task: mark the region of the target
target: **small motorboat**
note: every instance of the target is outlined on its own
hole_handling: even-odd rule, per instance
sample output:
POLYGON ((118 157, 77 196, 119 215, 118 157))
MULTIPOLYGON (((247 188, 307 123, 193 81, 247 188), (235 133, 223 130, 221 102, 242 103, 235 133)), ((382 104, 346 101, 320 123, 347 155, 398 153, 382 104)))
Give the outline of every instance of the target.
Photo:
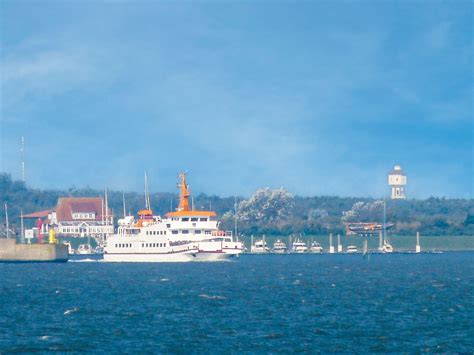
POLYGON ((267 246, 266 242, 262 240, 257 240, 254 245, 251 246, 251 253, 264 253, 269 252, 269 248, 267 246))
POLYGON ((84 255, 93 254, 93 251, 90 245, 88 244, 81 244, 76 251, 76 254, 79 255, 84 255))
POLYGON ((297 239, 296 239, 292 246, 292 251, 295 253, 306 253, 308 250, 306 243, 297 239))
POLYGON ((354 253, 358 253, 358 250, 356 246, 351 245, 347 247, 346 252, 347 253, 349 254, 354 253))
POLYGON ((287 247, 285 243, 278 239, 273 245, 273 250, 272 248, 273 253, 277 253, 279 254, 286 253, 287 251, 287 247))
POLYGON ((323 249, 319 242, 313 242, 310 249, 310 252, 315 253, 322 253, 323 251, 323 249))

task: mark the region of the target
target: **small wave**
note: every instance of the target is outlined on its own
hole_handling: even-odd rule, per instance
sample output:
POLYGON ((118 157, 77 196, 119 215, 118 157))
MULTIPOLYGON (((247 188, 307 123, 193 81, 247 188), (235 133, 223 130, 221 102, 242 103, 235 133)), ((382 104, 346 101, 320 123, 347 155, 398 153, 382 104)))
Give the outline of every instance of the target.
POLYGON ((42 337, 41 335, 40 340, 47 340, 51 339, 51 336, 45 335, 43 336, 42 337))
POLYGON ((166 282, 170 280, 167 278, 163 278, 159 280, 161 281, 159 282, 166 282))
POLYGON ((199 297, 207 299, 211 299, 224 300, 228 299, 226 297, 218 295, 213 295, 201 294, 197 297, 199 297))
POLYGON ((297 285, 301 283, 301 281, 297 279, 297 281, 296 279, 293 283, 293 285, 297 285))
POLYGON ((59 294, 60 292, 60 290, 56 290, 55 293, 55 294, 59 294))
POLYGON ((74 309, 66 310, 64 313, 64 315, 68 315, 79 311, 79 308, 72 308, 74 309))
POLYGON ((283 337, 283 335, 278 333, 270 333, 263 336, 267 339, 279 339, 283 337))

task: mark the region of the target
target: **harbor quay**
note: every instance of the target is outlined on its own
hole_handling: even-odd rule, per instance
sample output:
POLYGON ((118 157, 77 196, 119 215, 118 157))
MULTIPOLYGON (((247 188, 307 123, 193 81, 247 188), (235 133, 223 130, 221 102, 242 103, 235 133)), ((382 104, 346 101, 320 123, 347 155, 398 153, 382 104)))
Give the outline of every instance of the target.
POLYGON ((7 262, 64 262, 68 261, 68 249, 66 245, 53 243, 39 244, 18 244, 15 239, 0 239, 0 261, 7 262))

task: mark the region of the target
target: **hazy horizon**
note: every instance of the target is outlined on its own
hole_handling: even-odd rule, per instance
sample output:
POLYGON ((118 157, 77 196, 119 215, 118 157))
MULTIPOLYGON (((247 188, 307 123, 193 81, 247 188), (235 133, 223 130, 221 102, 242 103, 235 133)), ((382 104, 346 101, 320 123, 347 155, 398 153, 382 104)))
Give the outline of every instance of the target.
POLYGON ((177 2, 23 2, 3 0, 0 4, 1 64, 0 121, 0 170, 20 179, 20 137, 26 137, 26 184, 33 187, 66 189, 72 186, 142 192, 144 170, 148 172, 151 191, 174 192, 178 171, 185 170, 193 193, 223 196, 250 196, 257 188, 282 186, 298 196, 364 196, 377 198, 388 196, 387 173, 398 163, 408 175, 407 197, 422 199, 430 197, 472 198, 474 189, 473 102, 473 70, 472 5, 471 1, 351 2, 177 2))

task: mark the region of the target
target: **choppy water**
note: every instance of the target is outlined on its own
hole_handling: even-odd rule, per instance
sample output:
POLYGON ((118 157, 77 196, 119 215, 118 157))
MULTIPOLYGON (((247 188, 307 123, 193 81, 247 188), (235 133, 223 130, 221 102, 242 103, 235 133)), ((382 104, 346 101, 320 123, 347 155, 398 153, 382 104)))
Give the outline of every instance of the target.
POLYGON ((354 352, 412 352, 416 351, 469 352, 474 350, 473 326, 474 253, 446 253, 417 255, 372 255, 368 262, 359 255, 288 255, 244 256, 236 262, 172 264, 111 264, 99 262, 76 262, 64 264, 0 264, 0 352, 48 351, 125 352, 287 352, 291 351, 354 352))

